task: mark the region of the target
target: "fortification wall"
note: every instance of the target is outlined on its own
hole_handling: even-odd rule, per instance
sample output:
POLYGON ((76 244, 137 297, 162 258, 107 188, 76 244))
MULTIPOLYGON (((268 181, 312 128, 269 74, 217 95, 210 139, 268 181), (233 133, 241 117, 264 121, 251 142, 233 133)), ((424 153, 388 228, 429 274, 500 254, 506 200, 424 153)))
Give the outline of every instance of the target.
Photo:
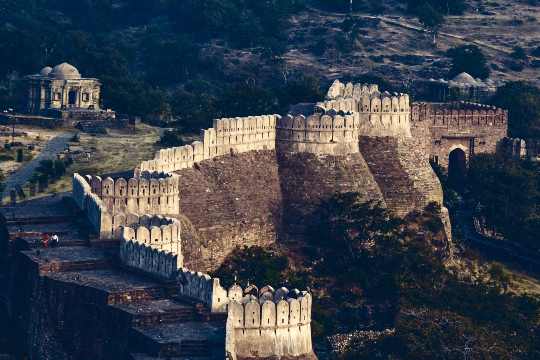
POLYGON ((97 176, 83 176, 74 173, 72 181, 73 185, 72 197, 77 205, 85 214, 95 233, 99 235, 99 239, 104 240, 121 239, 121 228, 125 226, 144 225, 148 221, 163 221, 161 216, 151 216, 155 214, 167 214, 171 212, 177 215, 179 211, 178 188, 178 178, 174 176, 169 176, 165 179, 131 179, 127 181, 122 178, 114 180, 110 178, 103 180, 97 176), (148 210, 150 214, 140 213, 144 210, 148 210), (162 209, 167 210, 162 213, 162 209))
POLYGON ((237 153, 242 153, 254 150, 271 150, 275 149, 276 124, 280 116, 275 115, 256 116, 218 119, 214 121, 213 127, 201 131, 202 142, 197 141, 185 146, 165 149, 160 150, 152 160, 142 162, 139 168, 139 172, 172 172, 192 167, 196 163, 226 154, 237 153))
POLYGON ((425 168, 425 173, 432 171, 426 158, 407 157, 407 152, 413 150, 405 144, 400 144, 399 138, 389 137, 360 137, 360 149, 374 177, 382 192, 389 209, 399 216, 404 216, 414 209, 420 209, 426 206, 431 199, 442 204, 442 191, 439 184, 437 189, 438 180, 430 175, 428 179, 423 178, 421 169, 425 168), (429 184, 428 188, 424 189, 422 184, 429 184), (431 186, 435 187, 435 190, 429 191, 431 186))
POLYGON ((495 153, 500 140, 507 136, 508 123, 508 111, 490 106, 471 103, 451 103, 447 104, 431 103, 415 103, 412 109, 412 118, 414 137, 420 137, 418 130, 425 128, 429 129, 429 137, 430 143, 427 150, 433 159, 444 167, 448 167, 448 156, 453 149, 460 148, 465 152, 467 159, 474 154, 485 153, 495 153))
POLYGON ((98 176, 86 176, 87 182, 90 186, 92 193, 100 197, 105 207, 109 213, 114 215, 130 213, 137 214, 178 214, 178 198, 179 194, 178 183, 178 178, 174 176, 162 174, 145 174, 146 176, 135 178, 126 179, 122 178, 113 179, 109 177, 103 180, 98 176))
POLYGON ((401 94, 379 93, 375 93, 362 95, 356 98, 349 97, 339 98, 324 101, 317 104, 318 107, 327 111, 333 110, 339 112, 358 114, 359 132, 359 136, 370 136, 377 137, 384 136, 411 137, 410 126, 410 120, 411 114, 410 110, 409 97, 407 94, 401 94))
POLYGON ((339 80, 335 80, 327 92, 326 99, 329 100, 341 98, 353 98, 358 99, 365 95, 370 95, 379 92, 379 87, 375 84, 363 84, 359 83, 353 84, 351 81, 345 84, 340 82, 339 80))
POLYGON ((362 201, 372 201, 380 202, 382 206, 386 205, 383 195, 368 166, 362 154, 358 153, 345 156, 334 156, 330 155, 320 156, 308 153, 282 153, 278 155, 279 173, 283 203, 283 223, 280 235, 285 238, 296 239, 307 234, 314 222, 318 221, 317 213, 320 203, 339 193, 358 192, 362 201))
POLYGON ((270 291, 271 287, 264 287, 265 291, 257 296, 252 295, 246 296, 239 301, 231 301, 228 308, 226 349, 228 354, 234 359, 258 359, 265 358, 292 359, 301 357, 305 359, 314 357, 311 338, 311 313, 312 299, 310 293, 297 291, 289 292, 285 287, 275 292, 270 291))
POLYGON ((315 114, 306 118, 302 115, 294 117, 289 115, 282 118, 278 121, 276 136, 277 140, 277 148, 279 152, 304 152, 316 154, 343 155, 359 152, 357 140, 358 136, 359 121, 357 115, 315 114))
POLYGON ((183 248, 185 256, 186 267, 199 271, 213 271, 236 246, 267 246, 276 242, 281 221, 281 190, 275 151, 252 151, 247 153, 228 155, 198 163, 196 167, 178 171, 180 186, 180 219, 183 225, 183 248))

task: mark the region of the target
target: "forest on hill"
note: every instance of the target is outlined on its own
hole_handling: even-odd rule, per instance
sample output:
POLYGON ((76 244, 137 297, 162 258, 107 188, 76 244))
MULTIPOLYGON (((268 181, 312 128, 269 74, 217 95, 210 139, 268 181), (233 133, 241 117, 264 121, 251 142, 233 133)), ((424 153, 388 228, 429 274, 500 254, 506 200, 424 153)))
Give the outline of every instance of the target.
MULTIPOLYGON (((0 59, 0 104, 4 108, 21 108, 21 76, 37 72, 45 65, 53 66, 64 61, 72 63, 86 76, 100 78, 104 84, 104 106, 126 114, 137 115, 157 122, 174 118, 178 127, 194 131, 207 125, 213 117, 282 112, 291 104, 319 99, 322 95, 319 79, 303 73, 290 72, 282 56, 291 41, 288 37, 291 16, 300 13, 308 7, 331 11, 348 12, 351 1, 302 0, 247 1, 243 0, 86 0, 82 1, 60 0, 0 0, 0 49, 5 56, 0 59), (238 58, 238 50, 249 49, 250 59, 238 58)), ((352 4, 353 10, 368 13, 380 13, 390 9, 399 9, 424 19, 460 13, 465 9, 465 1, 434 0, 412 1, 408 0, 394 1, 354 0, 352 4)))

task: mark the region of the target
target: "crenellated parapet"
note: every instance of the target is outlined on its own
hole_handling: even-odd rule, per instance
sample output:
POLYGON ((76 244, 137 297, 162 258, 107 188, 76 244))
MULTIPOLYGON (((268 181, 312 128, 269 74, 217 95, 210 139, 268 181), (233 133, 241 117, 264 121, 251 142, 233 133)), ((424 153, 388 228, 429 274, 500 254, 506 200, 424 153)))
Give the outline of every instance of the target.
POLYGON ((164 174, 153 174, 145 173, 140 176, 128 179, 122 178, 113 179, 109 177, 104 179, 98 176, 87 175, 85 178, 90 186, 92 192, 101 198, 105 207, 109 213, 114 215, 118 214, 127 213, 143 214, 147 213, 154 214, 178 214, 179 210, 179 190, 178 177, 174 175, 164 174))
POLYGON ((378 85, 374 84, 363 84, 359 83, 355 84, 351 82, 345 84, 339 81, 340 80, 335 80, 329 89, 326 96, 326 100, 331 100, 343 98, 350 98, 359 99, 363 96, 368 95, 379 93, 379 89, 378 85))
POLYGON ((244 295, 241 300, 232 300, 228 307, 227 330, 226 349, 232 359, 267 358, 275 357, 280 358, 310 358, 313 354, 311 335, 311 317, 312 297, 308 292, 281 288, 276 291, 270 286, 265 286, 261 291, 244 295))
POLYGON ((276 137, 278 150, 284 152, 307 152, 317 154, 344 155, 359 152, 358 144, 359 122, 359 118, 357 114, 348 114, 340 115, 334 112, 329 112, 324 114, 314 114, 306 117, 302 115, 294 116, 289 115, 280 119, 277 126, 277 132, 276 137))
POLYGON ((440 126, 452 128, 467 127, 491 127, 506 128, 508 121, 508 111, 493 106, 466 102, 458 102, 454 103, 415 103, 412 108, 412 123, 425 122, 430 126, 440 126))
POLYGON ((152 219, 151 221, 159 221, 165 225, 158 226, 151 226, 139 224, 132 227, 127 226, 122 228, 121 242, 120 247, 120 259, 124 265, 167 280, 176 280, 178 273, 183 264, 183 260, 181 248, 180 229, 180 225, 176 220, 168 219, 152 219))
POLYGON ((263 115, 246 117, 226 118, 214 120, 213 128, 201 130, 201 141, 196 141, 189 145, 164 149, 156 153, 154 159, 142 162, 139 167, 138 172, 164 172, 168 173, 192 167, 195 163, 222 155, 234 153, 242 153, 254 150, 275 150, 276 125, 279 115, 263 115))
POLYGON ((383 136, 402 137, 410 137, 410 119, 411 115, 410 106, 410 100, 408 94, 381 92, 375 91, 351 97, 343 97, 328 99, 316 105, 325 111, 333 110, 339 112, 359 114, 359 135, 364 136, 385 137, 383 136))
POLYGON ((177 176, 158 174, 151 175, 146 174, 142 177, 127 180, 123 178, 113 179, 109 177, 103 180, 98 176, 82 176, 74 173, 72 197, 77 205, 85 214, 94 231, 98 234, 100 239, 120 239, 120 227, 133 224, 150 215, 163 214, 179 214, 179 192, 177 176))

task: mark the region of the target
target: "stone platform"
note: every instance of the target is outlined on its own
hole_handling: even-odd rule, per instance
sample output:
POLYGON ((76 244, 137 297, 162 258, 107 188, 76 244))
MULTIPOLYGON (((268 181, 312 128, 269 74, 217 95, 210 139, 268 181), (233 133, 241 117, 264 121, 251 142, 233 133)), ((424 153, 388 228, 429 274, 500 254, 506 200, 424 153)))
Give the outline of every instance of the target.
POLYGON ((127 359, 143 359, 176 358, 180 360, 215 360, 224 358, 225 326, 224 317, 210 317, 208 309, 194 300, 177 297, 174 284, 163 282, 120 266, 117 244, 111 242, 100 244, 78 221, 79 216, 62 197, 58 196, 24 202, 0 209, 4 219, 4 227, 9 236, 6 240, 13 255, 8 259, 10 276, 3 274, 8 292, 5 300, 9 313, 9 328, 24 349, 18 349, 30 354, 32 358, 127 359), (60 248, 44 248, 34 241, 45 231, 60 234, 60 248), (28 244, 26 249, 18 250, 16 245, 28 244))

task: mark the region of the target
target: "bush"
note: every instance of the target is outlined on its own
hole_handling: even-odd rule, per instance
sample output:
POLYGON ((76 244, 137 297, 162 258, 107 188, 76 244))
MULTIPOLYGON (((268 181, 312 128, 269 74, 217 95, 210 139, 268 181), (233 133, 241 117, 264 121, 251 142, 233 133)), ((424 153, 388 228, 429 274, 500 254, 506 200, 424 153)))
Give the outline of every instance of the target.
POLYGON ((185 145, 185 144, 179 132, 174 130, 167 130, 162 134, 158 143, 161 147, 165 148, 176 147, 185 145))
POLYGON ((450 49, 447 52, 447 56, 452 60, 452 65, 449 76, 451 78, 463 72, 469 73, 471 75, 476 78, 480 78, 484 79, 489 77, 490 71, 488 67, 486 58, 482 51, 476 45, 464 45, 459 47, 450 49))
POLYGON ((527 59, 527 55, 524 48, 517 46, 518 47, 514 47, 513 51, 511 54, 512 57, 516 59, 522 60, 526 60, 527 59))
POLYGON ((20 163, 24 161, 24 154, 23 149, 19 148, 18 150, 17 148, 16 157, 16 161, 20 163))

